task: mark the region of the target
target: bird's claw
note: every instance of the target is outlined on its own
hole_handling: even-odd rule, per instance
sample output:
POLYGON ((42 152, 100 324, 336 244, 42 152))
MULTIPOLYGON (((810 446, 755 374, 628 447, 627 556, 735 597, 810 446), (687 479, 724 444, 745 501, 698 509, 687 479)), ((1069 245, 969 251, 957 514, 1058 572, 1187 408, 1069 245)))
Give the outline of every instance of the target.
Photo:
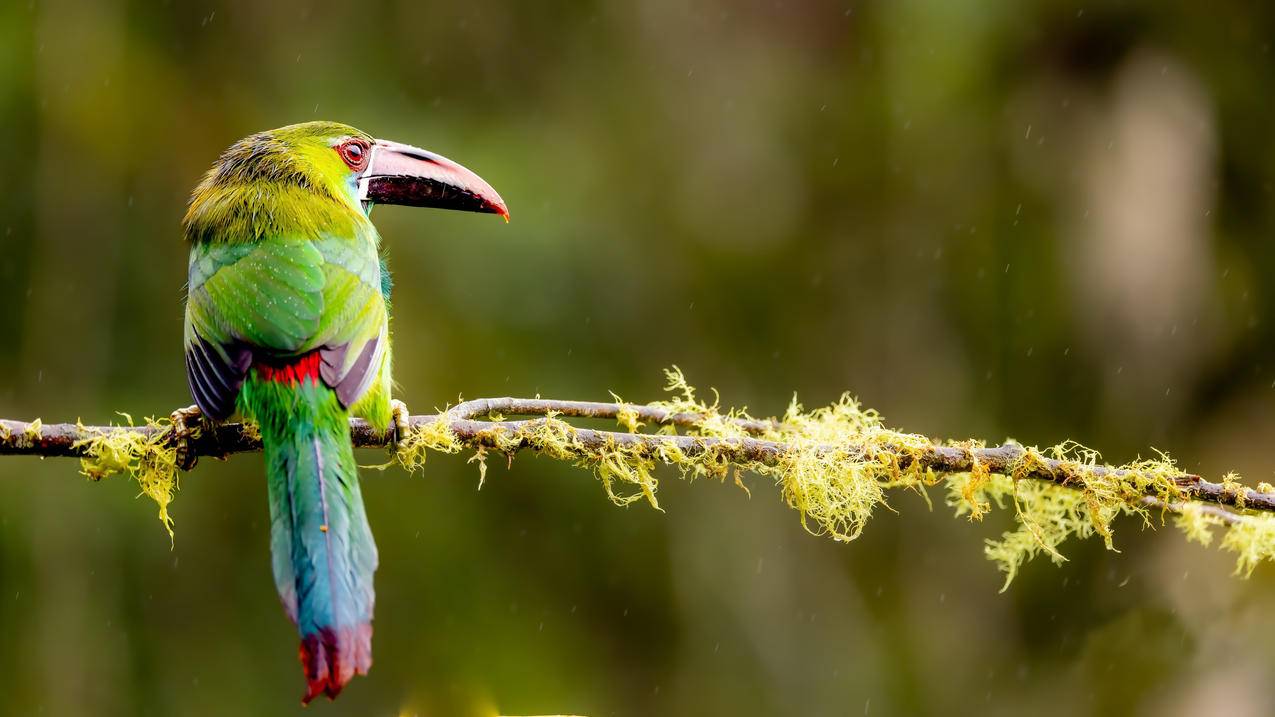
POLYGON ((405 403, 397 399, 391 399, 390 403, 391 409, 391 447, 397 452, 410 429, 409 421, 410 413, 405 403))
POLYGON ((170 416, 172 439, 175 446, 177 467, 184 471, 189 471, 194 468, 199 457, 191 445, 191 439, 198 436, 203 426, 203 414, 197 406, 193 405, 174 411, 170 416))

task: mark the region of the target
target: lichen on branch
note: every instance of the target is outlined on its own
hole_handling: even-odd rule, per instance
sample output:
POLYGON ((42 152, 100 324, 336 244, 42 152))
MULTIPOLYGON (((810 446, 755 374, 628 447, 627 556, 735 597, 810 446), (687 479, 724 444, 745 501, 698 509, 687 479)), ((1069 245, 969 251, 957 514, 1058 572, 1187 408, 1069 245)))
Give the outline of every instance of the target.
MULTIPOLYGON (((711 404, 702 398, 676 367, 666 372, 668 398, 651 403, 597 402, 507 398, 468 400, 435 415, 405 417, 403 429, 386 434, 359 420, 351 420, 351 436, 356 447, 391 446, 394 461, 411 472, 421 468, 429 454, 471 451, 482 481, 493 453, 508 459, 525 450, 591 470, 612 502, 622 506, 641 500, 658 509, 659 467, 670 467, 685 480, 728 479, 747 490, 741 476, 751 473, 771 480, 807 531, 842 541, 857 539, 876 510, 888 507, 891 494, 908 489, 927 497, 928 489, 940 486, 955 514, 977 522, 994 509, 1010 510, 1015 527, 986 542, 985 553, 1005 574, 1007 587, 1027 561, 1042 554, 1059 563, 1065 560, 1061 547, 1070 538, 1098 537, 1113 551, 1116 518, 1130 516, 1146 529, 1172 524, 1190 540, 1209 546, 1217 529, 1226 530, 1219 547, 1236 554, 1236 573, 1247 577, 1259 563, 1275 559, 1275 489, 1265 483, 1249 489, 1233 473, 1216 483, 1180 471, 1166 454, 1120 466, 1104 465, 1096 452, 1069 441, 1044 451, 1012 442, 990 447, 978 441, 942 442, 888 428, 879 414, 845 395, 831 405, 808 411, 794 398, 782 418, 757 419, 743 410, 723 409, 715 390, 711 404), (614 421, 620 430, 600 430, 575 424, 581 419, 614 421)), ((224 456, 260 449, 260 437, 251 425, 236 424, 181 426, 178 412, 173 421, 148 419, 145 425, 97 427, 0 421, 0 453, 81 457, 83 473, 96 480, 114 473, 129 475, 160 507, 160 518, 172 533, 168 511, 184 456, 224 456)))
POLYGON ((114 474, 127 475, 137 483, 141 493, 155 502, 158 507, 158 516, 168 533, 170 540, 174 539, 173 522, 168 510, 178 486, 177 473, 177 445, 168 439, 171 423, 169 419, 147 418, 145 424, 151 431, 126 430, 135 426, 133 419, 129 414, 121 413, 126 425, 105 428, 87 427, 77 422, 77 426, 87 435, 75 442, 74 447, 84 451, 80 459, 82 473, 95 482, 114 474))

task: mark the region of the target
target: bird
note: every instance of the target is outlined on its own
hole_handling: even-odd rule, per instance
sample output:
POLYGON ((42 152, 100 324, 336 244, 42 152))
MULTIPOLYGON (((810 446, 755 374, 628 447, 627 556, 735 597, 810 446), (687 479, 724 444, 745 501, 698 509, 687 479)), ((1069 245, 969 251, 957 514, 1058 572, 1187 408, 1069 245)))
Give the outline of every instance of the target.
POLYGON ((269 507, 272 571, 279 598, 300 636, 299 655, 307 685, 302 701, 307 704, 321 693, 333 700, 356 674, 367 674, 372 662, 373 577, 379 558, 362 499, 348 419, 359 416, 387 434, 401 418, 402 404, 391 399, 390 281, 379 234, 369 218, 376 204, 442 208, 510 216, 503 198, 477 174, 434 152, 374 137, 343 123, 314 121, 258 132, 230 145, 194 189, 181 227, 190 249, 185 304, 184 353, 193 416, 213 424, 239 417, 257 425, 263 447, 269 507))

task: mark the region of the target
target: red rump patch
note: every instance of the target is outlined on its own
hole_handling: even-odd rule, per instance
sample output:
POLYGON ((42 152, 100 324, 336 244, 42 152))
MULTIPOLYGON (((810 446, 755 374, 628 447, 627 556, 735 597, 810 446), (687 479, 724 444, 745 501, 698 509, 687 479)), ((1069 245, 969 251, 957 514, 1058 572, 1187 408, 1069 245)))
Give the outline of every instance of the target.
POLYGON ((355 674, 366 675, 372 664, 371 651, 372 626, 369 622, 357 625, 334 628, 321 628, 318 633, 304 636, 300 644, 299 654, 307 682, 307 690, 302 699, 302 704, 307 704, 321 693, 334 700, 355 674))
POLYGON ((291 385, 297 385, 309 379, 316 383, 319 381, 320 363, 321 359, 319 351, 315 350, 290 362, 280 365, 273 365, 262 362, 256 363, 255 367, 258 375, 263 380, 291 385))

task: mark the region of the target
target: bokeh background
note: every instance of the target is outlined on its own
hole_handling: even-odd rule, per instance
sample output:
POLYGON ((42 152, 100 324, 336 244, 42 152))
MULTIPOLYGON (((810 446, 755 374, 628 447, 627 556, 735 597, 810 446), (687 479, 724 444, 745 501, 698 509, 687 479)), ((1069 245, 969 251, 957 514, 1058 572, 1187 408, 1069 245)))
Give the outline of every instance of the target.
MULTIPOLYGON (((851 390, 897 427, 940 437, 1085 442, 1116 462, 1168 448, 1189 469, 1275 480, 1275 262, 1274 7, 1263 3, 850 1, 414 2, 11 0, 0 5, 0 416, 107 422, 119 411, 158 416, 189 402, 180 353, 185 250, 177 228, 189 190, 225 145, 256 130, 322 117, 439 151, 477 170, 507 198, 514 220, 388 207, 375 212, 397 280, 394 323, 400 395, 418 412, 483 395, 659 399, 666 365, 762 416, 782 412, 794 391, 811 407, 851 390)), ((310 714, 405 715, 583 714, 587 715, 1270 714, 1275 708, 1275 568, 1234 580, 1229 556, 1122 522, 1115 554, 1095 543, 1070 545, 1068 564, 1032 563, 1006 593, 981 547, 1010 524, 1004 513, 975 525, 901 494, 848 546, 807 534, 768 484, 662 483, 664 511, 613 508, 589 472, 526 455, 492 470, 482 491, 464 456, 432 458, 423 474, 366 471, 364 492, 380 548, 375 670, 310 714)), ((278 605, 269 573, 265 488, 259 456, 239 456, 183 476, 172 548, 149 503, 121 478, 90 485, 71 460, 0 460, 0 711, 9 714, 294 714, 302 688, 295 634, 278 605)))

